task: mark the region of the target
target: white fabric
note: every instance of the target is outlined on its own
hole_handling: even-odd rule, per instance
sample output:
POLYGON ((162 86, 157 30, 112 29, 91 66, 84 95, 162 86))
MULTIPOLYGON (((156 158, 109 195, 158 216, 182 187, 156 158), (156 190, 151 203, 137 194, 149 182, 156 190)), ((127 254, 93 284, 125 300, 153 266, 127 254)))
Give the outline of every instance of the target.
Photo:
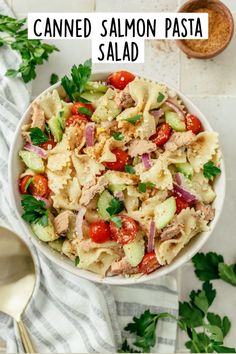
MULTIPOLYGON (((164 277, 154 282, 124 287, 99 285, 79 278, 56 266, 42 255, 38 253, 31 244, 30 246, 37 260, 38 282, 32 299, 23 317, 33 343, 36 352, 56 352, 60 353, 69 352, 114 352, 118 349, 125 333, 121 331, 132 317, 140 315, 144 310, 149 309, 153 312, 169 312, 176 315, 178 311, 178 296, 176 290, 176 280, 172 277, 164 277)), ((7 166, 9 149, 16 126, 25 108, 29 105, 31 86, 23 83, 21 79, 11 79, 4 76, 7 68, 18 67, 19 59, 16 53, 2 46, 0 52, 0 185, 0 223, 9 226, 23 236, 21 225, 9 203, 8 188, 7 166)), ((157 343, 154 352, 174 352, 176 336, 176 323, 169 319, 162 319, 158 325, 157 343)), ((0 313, 0 337, 6 341, 7 352, 13 352, 22 351, 22 346, 14 321, 6 315, 0 313)), ((13 15, 2 0, 0 0, 0 14, 13 15)))

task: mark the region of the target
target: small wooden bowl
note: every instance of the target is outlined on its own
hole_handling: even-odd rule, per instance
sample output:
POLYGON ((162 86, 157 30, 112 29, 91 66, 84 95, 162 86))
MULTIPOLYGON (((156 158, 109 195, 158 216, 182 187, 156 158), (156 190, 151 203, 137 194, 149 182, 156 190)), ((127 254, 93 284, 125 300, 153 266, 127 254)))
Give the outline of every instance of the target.
POLYGON ((225 42, 218 48, 212 52, 203 53, 190 49, 187 45, 185 41, 181 39, 176 41, 179 47, 189 58, 208 59, 212 58, 216 56, 222 52, 229 44, 232 38, 234 31, 234 22, 233 17, 230 11, 221 1, 217 0, 190 0, 183 4, 177 12, 192 12, 200 8, 206 8, 214 10, 222 14, 229 23, 229 30, 227 38, 225 42))

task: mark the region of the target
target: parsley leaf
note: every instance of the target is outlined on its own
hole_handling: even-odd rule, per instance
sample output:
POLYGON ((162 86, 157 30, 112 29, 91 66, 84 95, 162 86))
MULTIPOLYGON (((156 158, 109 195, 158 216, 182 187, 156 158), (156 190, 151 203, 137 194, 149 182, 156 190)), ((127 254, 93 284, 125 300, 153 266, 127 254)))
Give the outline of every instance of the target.
POLYGON ((50 85, 53 85, 59 81, 59 76, 57 74, 53 73, 52 73, 50 77, 50 85))
POLYGON ((30 129, 30 138, 32 142, 32 144, 37 145, 44 143, 48 141, 48 138, 42 130, 37 127, 30 129))
POLYGON ((219 277, 226 282, 232 284, 230 285, 236 286, 236 265, 228 265, 224 263, 220 263, 218 266, 219 273, 219 277))
POLYGON ((91 101, 88 100, 83 97, 79 96, 77 97, 77 101, 88 104, 91 104, 91 101))
POLYGON ((90 116, 92 116, 93 112, 89 109, 86 107, 79 107, 78 112, 79 113, 84 114, 90 116))
POLYGON ((47 226, 48 224, 48 211, 44 202, 40 200, 38 200, 32 196, 30 195, 22 195, 22 197, 21 204, 24 210, 24 213, 22 214, 22 218, 26 221, 32 224, 33 223, 37 223, 43 226, 47 226))
POLYGON ((66 92, 72 101, 79 100, 81 100, 80 94, 84 91, 85 87, 85 86, 91 75, 91 65, 92 67, 91 59, 84 61, 84 64, 80 64, 79 66, 73 65, 72 69, 71 70, 71 79, 66 76, 65 76, 61 79, 61 83, 66 92))
POLYGON ((211 306, 216 296, 216 290, 214 289, 213 288, 212 284, 208 281, 206 282, 204 282, 202 287, 204 292, 205 292, 208 302, 209 306, 211 306))
POLYGON ((31 183, 32 183, 33 179, 32 177, 30 178, 29 178, 25 186, 25 190, 26 192, 28 188, 31 183))
POLYGON ((208 161, 210 162, 205 163, 203 167, 203 173, 206 178, 211 179, 221 173, 221 170, 217 167, 216 167, 212 161, 208 161))
POLYGON ((155 184, 151 182, 145 182, 147 183, 143 182, 140 182, 138 186, 139 192, 141 193, 145 193, 148 187, 149 188, 154 188, 155 186, 155 184))
POLYGON ((160 92, 159 93, 157 98, 157 102, 160 103, 164 100, 165 96, 165 95, 160 92))
POLYGON ((124 119, 127 121, 132 124, 134 124, 141 119, 143 115, 141 114, 139 115, 137 115, 130 118, 124 119))
POLYGON ((217 314, 213 314, 215 313, 208 312, 207 315, 207 319, 209 323, 210 324, 218 327, 222 330, 223 336, 224 337, 227 335, 231 327, 231 323, 228 317, 226 316, 222 317, 224 318, 222 320, 221 317, 217 314))
POLYGON ((116 228, 121 228, 122 226, 122 222, 120 217, 118 216, 113 216, 110 218, 110 222, 111 221, 118 227, 116 228))
POLYGON ((179 305, 179 312, 180 320, 184 321, 189 328, 193 328, 197 327, 201 325, 203 320, 203 315, 201 311, 193 305, 187 302, 180 302, 179 305))
POLYGON ((129 165, 125 165, 125 169, 124 167, 125 172, 129 173, 130 174, 135 174, 136 172, 134 168, 133 167, 129 165))
POLYGON ((120 200, 116 198, 112 198, 114 199, 110 199, 112 200, 110 201, 109 206, 106 210, 109 214, 111 216, 112 216, 119 213, 124 209, 124 205, 123 201, 120 200))
POLYGON ((118 351, 118 353, 141 353, 141 352, 134 349, 130 347, 126 339, 122 344, 121 348, 118 351))
POLYGON ((80 261, 80 257, 78 256, 76 256, 75 261, 75 266, 77 267, 79 265, 80 261))
POLYGON ((5 75, 11 77, 15 77, 20 74, 24 82, 28 82, 36 77, 36 66, 43 64, 44 61, 48 60, 49 54, 55 51, 59 51, 57 47, 48 44, 36 39, 28 39, 28 31, 25 27, 26 19, 20 20, 13 18, 8 16, 0 15, 0 32, 7 33, 9 36, 0 37, 0 46, 7 45, 13 50, 18 51, 21 57, 22 61, 17 69, 8 69, 5 75))
POLYGON ((112 137, 116 140, 120 141, 124 139, 124 135, 120 132, 114 132, 112 135, 112 137))
POLYGON ((192 259, 195 269, 195 273, 200 280, 205 281, 216 279, 220 278, 219 277, 218 267, 219 263, 225 262, 222 256, 217 254, 213 252, 210 252, 206 254, 206 255, 202 253, 197 253, 192 259))
POLYGON ((209 324, 205 324, 204 327, 207 331, 209 334, 210 339, 214 341, 222 343, 223 341, 223 334, 221 329, 217 326, 209 324))

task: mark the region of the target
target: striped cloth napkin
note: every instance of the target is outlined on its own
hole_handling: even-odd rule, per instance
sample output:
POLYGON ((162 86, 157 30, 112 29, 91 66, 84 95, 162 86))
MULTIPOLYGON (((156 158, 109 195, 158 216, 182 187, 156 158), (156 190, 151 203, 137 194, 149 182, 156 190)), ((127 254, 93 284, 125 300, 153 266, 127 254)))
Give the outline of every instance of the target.
MULTIPOLYGON (((108 286, 104 284, 96 284, 77 277, 65 271, 51 262, 41 254, 38 254, 34 247, 29 244, 36 258, 38 279, 34 295, 22 318, 27 327, 36 352, 54 352, 63 353, 76 352, 80 353, 95 352, 116 352, 127 333, 121 331, 133 316, 138 316, 148 308, 152 312, 169 312, 176 316, 178 309, 178 298, 175 278, 167 276, 151 283, 140 284, 129 286, 108 286)), ((18 55, 7 48, 1 46, 0 51, 0 184, 0 224, 7 225, 23 236, 21 225, 9 203, 9 198, 7 168, 9 148, 17 125, 23 112, 29 104, 30 100, 31 85, 26 85, 19 79, 11 79, 3 76, 7 69, 17 67, 19 63, 18 55)), ((157 342, 153 352, 174 352, 176 337, 176 323, 170 319, 163 319, 158 323, 157 342)), ((23 348, 14 321, 4 314, 0 314, 0 337, 6 341, 7 352, 22 352, 23 348)), ((0 0, 0 13, 12 16, 11 12, 4 2, 0 0)))

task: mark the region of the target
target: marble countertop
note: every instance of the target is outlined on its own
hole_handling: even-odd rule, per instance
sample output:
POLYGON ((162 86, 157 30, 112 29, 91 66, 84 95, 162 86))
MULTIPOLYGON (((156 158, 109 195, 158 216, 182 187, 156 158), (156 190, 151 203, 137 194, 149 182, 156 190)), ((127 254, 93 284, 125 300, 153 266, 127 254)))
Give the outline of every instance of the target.
MULTIPOLYGON (((145 64, 120 65, 112 64, 96 64, 94 68, 113 70, 117 70, 122 67, 170 84, 179 89, 190 98, 199 107, 209 120, 214 129, 219 132, 226 165, 227 181, 226 197, 223 211, 217 226, 202 251, 215 251, 221 253, 227 262, 236 262, 235 240, 236 220, 235 214, 236 208, 236 160, 234 156, 236 133, 235 109, 236 105, 236 66, 235 62, 236 50, 236 40, 235 35, 227 50, 214 59, 204 60, 188 59, 176 46, 174 42, 158 41, 146 41, 145 48, 145 64)), ((174 12, 184 0, 69 0, 65 1, 59 0, 8 0, 17 16, 22 17, 26 16, 28 12, 65 12, 96 11, 103 12, 107 11, 116 12, 174 12)), ((38 68, 38 75, 33 84, 33 97, 49 86, 49 79, 52 72, 62 75, 68 72, 74 63, 79 63, 91 56, 91 41, 73 41, 73 47, 70 41, 61 40, 53 42, 60 48, 60 54, 53 54, 47 64, 38 68)), ((217 290, 217 296, 211 311, 228 316, 232 323, 232 328, 226 342, 228 346, 236 347, 236 303, 235 288, 220 281, 214 281, 214 285, 217 290)), ((193 272, 192 264, 188 263, 175 272, 178 282, 178 287, 181 300, 185 299, 191 290, 200 285, 193 272)), ((186 338, 179 331, 177 351, 183 352, 187 351, 184 345, 186 338)), ((222 0, 231 10, 236 20, 236 0, 231 0, 222 0)))

